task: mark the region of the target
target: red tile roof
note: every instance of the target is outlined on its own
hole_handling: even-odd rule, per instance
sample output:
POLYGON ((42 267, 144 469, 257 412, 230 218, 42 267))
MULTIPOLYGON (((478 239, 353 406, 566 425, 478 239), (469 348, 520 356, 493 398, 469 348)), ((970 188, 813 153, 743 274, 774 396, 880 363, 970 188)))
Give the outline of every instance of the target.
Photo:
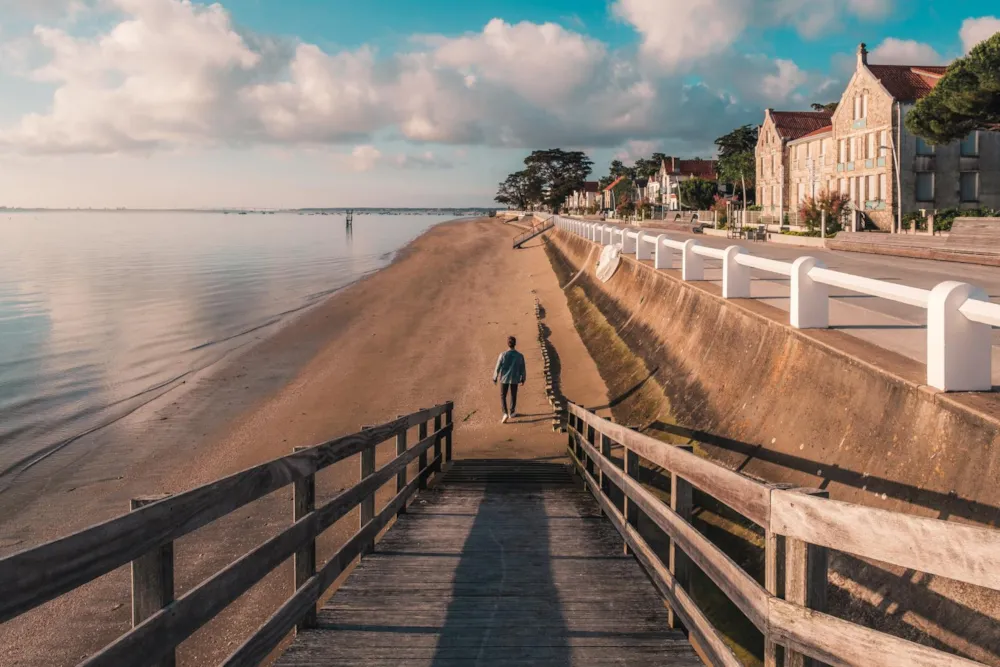
POLYGON ((827 111, 771 111, 770 113, 779 136, 785 139, 791 140, 800 138, 815 131, 831 125, 832 113, 827 111))
POLYGON ((900 101, 909 102, 919 100, 930 92, 944 74, 947 68, 942 66, 881 65, 869 65, 868 68, 894 98, 900 101))
POLYGON ((827 126, 820 128, 799 137, 796 141, 802 139, 818 136, 829 133, 832 133, 832 125, 827 125, 827 126))
POLYGON ((609 184, 603 191, 605 192, 611 190, 625 178, 623 174, 609 184))
POLYGON ((712 160, 693 159, 691 160, 677 160, 675 164, 677 172, 683 175, 694 176, 709 180, 716 180, 716 161, 712 160))

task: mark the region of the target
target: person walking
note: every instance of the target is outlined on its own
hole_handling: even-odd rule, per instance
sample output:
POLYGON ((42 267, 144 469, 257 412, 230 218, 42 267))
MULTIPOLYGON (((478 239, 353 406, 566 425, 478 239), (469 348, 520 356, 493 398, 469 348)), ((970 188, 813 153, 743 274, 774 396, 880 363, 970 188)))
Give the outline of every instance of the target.
POLYGON ((493 376, 494 385, 499 381, 501 386, 501 397, 503 412, 501 422, 506 423, 510 417, 516 417, 516 406, 518 389, 519 385, 523 386, 526 380, 526 370, 524 356, 516 350, 516 339, 513 335, 508 340, 508 349, 500 354, 493 376), (509 412, 507 400, 508 392, 511 398, 509 412))

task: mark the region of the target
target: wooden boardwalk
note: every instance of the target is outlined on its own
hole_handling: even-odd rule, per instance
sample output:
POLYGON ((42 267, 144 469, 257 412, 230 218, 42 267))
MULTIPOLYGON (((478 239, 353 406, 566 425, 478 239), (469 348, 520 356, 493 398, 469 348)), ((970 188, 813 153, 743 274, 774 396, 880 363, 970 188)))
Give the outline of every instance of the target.
POLYGON ((435 489, 421 492, 408 510, 319 613, 317 628, 302 632, 275 664, 285 667, 341 665, 638 665, 701 666, 684 634, 669 629, 667 612, 657 592, 632 556, 623 556, 621 536, 601 514, 593 497, 573 482, 566 467, 544 462, 458 461, 435 489))

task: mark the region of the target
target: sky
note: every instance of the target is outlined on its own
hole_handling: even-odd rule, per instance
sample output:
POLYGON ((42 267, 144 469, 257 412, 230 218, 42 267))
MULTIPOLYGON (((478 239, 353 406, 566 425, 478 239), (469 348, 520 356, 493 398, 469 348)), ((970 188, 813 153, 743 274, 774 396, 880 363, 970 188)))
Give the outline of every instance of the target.
POLYGON ((745 123, 760 124, 764 108, 807 109, 811 102, 836 101, 854 70, 858 43, 867 42, 872 62, 927 65, 948 63, 1000 29, 1000 10, 995 0, 476 0, 223 0, 214 4, 192 0, 0 0, 0 207, 248 208, 490 206, 498 181, 519 168, 530 150, 556 147, 586 151, 602 175, 611 159, 633 160, 659 151, 682 157, 711 157, 715 138, 745 123))

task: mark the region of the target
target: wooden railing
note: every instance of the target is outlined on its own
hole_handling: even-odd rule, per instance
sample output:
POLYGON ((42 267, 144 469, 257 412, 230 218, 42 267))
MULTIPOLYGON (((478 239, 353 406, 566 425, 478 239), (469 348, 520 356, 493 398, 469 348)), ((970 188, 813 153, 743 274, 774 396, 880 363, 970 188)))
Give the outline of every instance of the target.
POLYGON ((764 484, 692 454, 689 447, 669 445, 570 404, 568 410, 569 454, 605 512, 668 602, 673 623, 683 623, 711 665, 736 666, 742 664, 689 594, 690 567, 697 565, 765 636, 765 666, 776 667, 783 652, 785 667, 812 664, 810 658, 832 666, 913 667, 965 667, 982 664, 826 615, 827 548, 1000 591, 1000 531, 887 511, 828 499, 823 491, 764 484), (765 536, 765 586, 755 580, 691 524, 694 487, 721 502, 762 528, 765 536), (666 470, 671 478, 671 497, 669 507, 637 480, 640 457, 666 470), (670 538, 668 563, 661 560, 636 529, 640 510, 670 538), (625 448, 622 469, 610 457, 613 442, 625 448), (619 489, 625 501, 619 507, 610 494, 612 484, 619 489))
POLYGON ((513 242, 513 246, 515 249, 525 242, 538 235, 553 228, 555 224, 555 216, 551 216, 534 225, 529 229, 514 237, 513 242))
POLYGON ((287 559, 294 558, 294 592, 252 636, 223 662, 227 666, 259 664, 293 628, 315 625, 317 600, 356 558, 372 548, 375 538, 394 516, 405 510, 406 502, 452 456, 453 406, 450 402, 311 447, 299 448, 292 454, 174 496, 133 501, 133 512, 0 560, 0 623, 11 619, 131 562, 133 629, 79 664, 90 667, 105 666, 173 665, 176 647, 287 559), (283 487, 294 484, 292 525, 174 600, 173 543, 177 539, 283 487), (315 508, 315 473, 354 455, 360 455, 361 480, 323 505, 315 508), (360 504, 360 528, 326 563, 316 569, 316 537, 360 504), (396 458, 375 470, 375 446, 395 438, 396 458), (395 478, 395 496, 376 514, 375 493, 395 478), (418 428, 418 442, 407 446, 407 431, 418 428), (415 479, 407 481, 407 466, 418 459, 415 479), (429 420, 433 420, 434 431, 428 435, 429 420))

